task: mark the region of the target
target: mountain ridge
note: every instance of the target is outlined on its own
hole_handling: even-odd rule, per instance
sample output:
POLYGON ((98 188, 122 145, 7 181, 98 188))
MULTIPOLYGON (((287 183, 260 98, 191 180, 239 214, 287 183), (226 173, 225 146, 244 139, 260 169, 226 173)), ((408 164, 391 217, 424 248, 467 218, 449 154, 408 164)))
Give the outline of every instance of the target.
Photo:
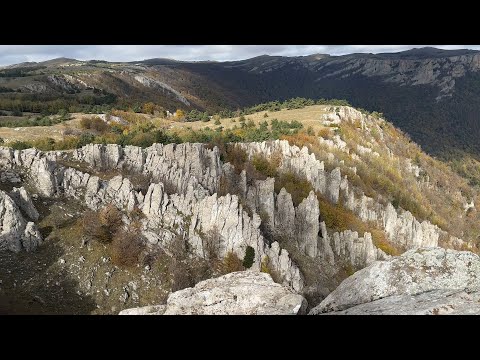
POLYGON ((38 63, 0 69, 0 89, 7 89, 0 96, 0 110, 12 111, 16 100, 34 97, 62 98, 82 104, 90 102, 97 105, 120 106, 132 106, 152 101, 172 112, 178 108, 189 111, 195 109, 214 113, 224 109, 233 110, 265 102, 300 97, 310 98, 345 99, 355 106, 372 111, 380 111, 397 126, 401 128, 430 153, 448 158, 455 157, 459 151, 480 159, 480 145, 476 140, 480 134, 480 128, 476 125, 480 119, 480 51, 466 49, 447 50, 425 47, 400 52, 372 54, 362 53, 335 56, 323 54, 290 57, 263 55, 247 59, 221 62, 213 61, 179 61, 172 59, 148 59, 131 62, 84 61, 60 58, 38 63), (101 90, 109 96, 92 100, 93 89, 101 90), (13 100, 3 102, 2 98, 13 100))

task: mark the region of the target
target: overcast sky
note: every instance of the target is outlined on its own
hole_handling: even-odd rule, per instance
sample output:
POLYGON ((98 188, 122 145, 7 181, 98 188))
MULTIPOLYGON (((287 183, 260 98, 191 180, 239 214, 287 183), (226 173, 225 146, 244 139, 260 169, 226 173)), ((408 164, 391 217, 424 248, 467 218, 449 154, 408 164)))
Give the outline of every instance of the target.
POLYGON ((74 58, 80 60, 133 61, 154 58, 169 58, 179 60, 211 60, 222 61, 243 59, 265 54, 291 56, 324 53, 334 55, 340 55, 358 52, 372 53, 401 51, 417 47, 432 46, 444 49, 457 49, 464 48, 480 50, 480 45, 138 45, 63 45, 0 45, 0 66, 30 61, 38 62, 60 57, 74 58))

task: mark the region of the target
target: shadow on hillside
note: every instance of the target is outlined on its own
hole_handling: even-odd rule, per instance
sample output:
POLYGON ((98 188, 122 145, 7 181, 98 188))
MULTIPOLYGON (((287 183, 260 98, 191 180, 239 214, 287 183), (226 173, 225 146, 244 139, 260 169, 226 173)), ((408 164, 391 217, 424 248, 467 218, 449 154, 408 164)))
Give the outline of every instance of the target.
POLYGON ((0 299, 0 314, 89 314, 97 307, 91 296, 78 295, 78 281, 70 277, 67 271, 59 267, 59 260, 64 254, 63 249, 56 243, 59 239, 50 239, 33 253, 22 252, 18 254, 7 252, 0 253, 0 299))

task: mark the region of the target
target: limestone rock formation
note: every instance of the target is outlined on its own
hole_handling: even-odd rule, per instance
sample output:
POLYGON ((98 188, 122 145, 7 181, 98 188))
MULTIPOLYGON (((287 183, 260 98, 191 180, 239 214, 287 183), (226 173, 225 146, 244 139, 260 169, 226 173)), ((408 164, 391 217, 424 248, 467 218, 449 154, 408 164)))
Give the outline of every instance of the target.
POLYGON ((318 247, 318 236, 320 228, 319 219, 320 213, 318 200, 313 191, 311 191, 308 197, 303 200, 296 209, 295 220, 295 236, 297 240, 297 246, 300 251, 311 257, 315 257, 317 255, 318 247))
POLYGON ((33 251, 36 247, 42 243, 42 238, 36 226, 33 222, 27 222, 23 217, 19 209, 13 200, 4 192, 0 190, 0 250, 8 250, 18 252, 23 248, 27 251, 33 251))
POLYGON ((295 210, 291 195, 283 187, 279 193, 276 197, 275 205, 274 228, 277 233, 287 238, 292 238, 294 234, 295 224, 295 210))
POLYGON ((307 304, 305 299, 291 290, 274 282, 269 274, 250 271, 244 271, 227 274, 220 277, 206 280, 199 283, 194 288, 187 288, 170 294, 165 309, 161 306, 123 310, 121 315, 139 315, 151 313, 169 315, 187 315, 191 314, 200 315, 295 315, 305 313, 307 304))
MULTIPOLYGON (((300 253, 313 259, 320 257, 332 266, 351 265, 355 270, 389 257, 375 246, 369 233, 360 234, 348 230, 336 233, 327 233, 326 227, 320 223, 321 209, 314 191, 295 208, 290 194, 283 188, 278 195, 274 190, 274 178, 247 184, 245 171, 238 175, 230 164, 222 164, 217 147, 211 150, 200 144, 155 144, 145 149, 133 146, 90 144, 71 152, 41 152, 35 149, 15 150, 0 147, 0 160, 2 167, 14 170, 23 168, 41 196, 54 197, 68 196, 81 200, 90 208, 95 210, 110 203, 127 212, 139 207, 145 216, 142 230, 151 245, 163 246, 174 238, 180 236, 187 239, 197 255, 204 256, 205 234, 216 230, 221 240, 219 248, 220 257, 232 251, 242 259, 248 245, 255 249, 254 270, 260 270, 262 259, 268 257, 270 264, 288 285, 299 291, 303 286, 303 276, 285 249, 281 249, 282 238, 291 239, 300 253), (69 156, 95 171, 118 171, 118 175, 106 181, 95 175, 62 165, 58 160, 69 156), (218 196, 219 186, 226 177, 235 183, 237 195, 218 196), (143 175, 151 183, 147 191, 137 191, 130 179, 130 175, 143 175)), ((342 177, 339 167, 330 172, 324 169, 324 164, 305 148, 292 147, 286 140, 259 143, 239 144, 251 156, 257 153, 267 156, 280 155, 279 171, 292 171, 310 181, 314 189, 333 202, 341 202, 365 221, 372 221, 384 228, 388 238, 401 247, 437 246, 440 236, 449 239, 439 228, 425 221, 419 222, 409 212, 395 209, 391 204, 383 205, 364 195, 356 193, 350 185, 346 176, 342 177)), ((342 106, 340 116, 343 120, 359 115, 342 106)), ((333 146, 347 146, 336 139, 333 146)), ((365 127, 372 126, 362 120, 365 127)))
POLYGON ((248 187, 246 199, 248 204, 251 209, 255 209, 262 219, 262 220, 270 230, 274 228, 274 209, 275 211, 274 185, 275 181, 274 178, 268 178, 265 180, 255 180, 254 184, 255 185, 248 187))
POLYGON ((340 311, 361 304, 369 303, 385 297, 400 295, 414 295, 436 290, 457 290, 471 292, 480 290, 480 256, 467 251, 458 251, 439 248, 420 248, 410 250, 398 257, 394 257, 387 261, 378 261, 354 274, 345 280, 315 308, 310 312, 314 314, 335 311, 340 311))
POLYGON ((434 290, 414 295, 395 295, 384 298, 368 303, 357 305, 342 311, 327 313, 330 315, 480 315, 480 292, 469 293, 459 290, 439 289, 441 290, 434 290))
POLYGON ((389 258, 382 250, 375 247, 372 240, 371 234, 367 232, 361 236, 355 231, 347 230, 340 232, 335 232, 332 234, 328 234, 325 224, 321 222, 322 236, 319 254, 333 266, 336 262, 336 258, 345 264, 351 265, 355 269, 360 269, 365 267, 377 260, 383 260, 389 258))
POLYGON ((26 190, 23 186, 19 188, 14 187, 10 193, 10 196, 21 210, 32 220, 37 221, 39 217, 39 213, 33 204, 32 199, 26 190))
POLYGON ((43 240, 39 230, 38 229, 34 222, 28 222, 25 227, 25 229, 21 238, 22 247, 27 251, 33 251, 41 244, 43 240))
MULTIPOLYGON (((212 231, 218 231, 220 236, 219 255, 223 256, 230 252, 236 253, 240 258, 244 257, 247 246, 255 248, 255 259, 253 269, 260 270, 261 261, 264 256, 271 256, 274 269, 285 279, 286 284, 300 292, 303 285, 303 280, 299 270, 290 260, 287 251, 271 249, 259 229, 261 222, 259 215, 255 213, 250 217, 244 210, 237 196, 228 194, 225 196, 209 195, 209 191, 215 189, 222 170, 217 150, 208 150, 200 144, 182 144, 185 146, 172 146, 155 145, 147 149, 145 163, 141 162, 144 154, 142 149, 133 147, 122 148, 116 145, 107 145, 91 144, 75 152, 77 159, 92 164, 100 169, 123 167, 126 159, 133 159, 131 164, 136 164, 137 168, 129 171, 149 171, 153 178, 163 168, 172 175, 168 179, 179 179, 175 184, 184 190, 173 194, 167 194, 165 182, 152 182, 145 194, 135 190, 130 180, 126 176, 118 175, 108 180, 102 180, 97 176, 82 172, 73 168, 67 168, 54 161, 56 154, 39 152, 34 149, 29 149, 24 151, 6 152, 7 161, 15 165, 30 168, 29 175, 40 193, 44 196, 70 196, 84 201, 85 205, 95 210, 111 203, 121 210, 130 211, 137 207, 144 213, 143 227, 144 235, 152 245, 158 244, 162 246, 177 236, 186 237, 197 255, 204 256, 204 247, 205 235, 212 231), (199 177, 206 188, 198 182, 199 177)), ((262 201, 256 203, 261 210, 267 213, 273 227, 274 202, 273 179, 258 184, 258 195, 262 201)))
POLYGON ((122 310, 119 314, 120 315, 162 315, 165 311, 167 306, 163 305, 155 305, 153 306, 147 306, 138 308, 134 308, 122 310))
POLYGON ((93 168, 108 170, 116 169, 125 171, 150 175, 154 181, 170 182, 179 193, 186 192, 187 188, 199 186, 212 194, 217 191, 219 178, 223 174, 218 149, 209 150, 202 144, 186 144, 155 144, 145 149, 133 146, 127 146, 123 149, 120 145, 110 144, 106 145, 98 144, 89 144, 73 152, 74 159, 85 162, 93 168))
MULTIPOLYGON (((450 236, 437 226, 427 221, 419 222, 410 212, 400 209, 396 210, 391 204, 384 205, 349 186, 348 178, 342 178, 340 169, 336 168, 329 172, 325 169, 323 161, 316 159, 315 154, 309 154, 308 149, 289 144, 287 140, 276 140, 259 143, 243 143, 236 145, 246 151, 249 157, 260 154, 268 158, 274 154, 281 154, 279 167, 279 171, 291 171, 309 181, 315 190, 319 192, 334 203, 343 202, 346 208, 354 212, 364 221, 372 221, 385 230, 389 240, 407 249, 415 247, 437 246, 440 236, 450 236)), ((348 121, 359 120, 362 128, 366 128, 377 125, 368 120, 366 116, 351 107, 340 107, 339 114, 340 121, 348 121)), ((332 146, 345 150, 344 144, 332 142, 332 146)))

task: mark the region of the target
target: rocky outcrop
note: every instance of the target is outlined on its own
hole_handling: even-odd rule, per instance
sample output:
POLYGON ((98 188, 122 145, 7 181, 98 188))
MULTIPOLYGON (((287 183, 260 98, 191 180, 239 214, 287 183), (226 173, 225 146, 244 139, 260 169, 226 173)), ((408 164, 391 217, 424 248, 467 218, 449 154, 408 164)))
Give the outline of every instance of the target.
POLYGON ((93 168, 107 170, 117 169, 128 172, 141 173, 152 177, 152 181, 168 183, 175 188, 176 192, 183 193, 189 188, 198 188, 199 192, 203 191, 206 195, 215 193, 218 188, 218 182, 222 174, 222 167, 218 149, 209 150, 202 144, 195 144, 185 143, 183 144, 155 144, 145 149, 133 146, 122 147, 118 145, 110 144, 106 145, 98 144, 90 144, 74 151, 73 156, 75 160, 85 162, 93 168))
MULTIPOLYGON (((270 263, 288 285, 298 290, 304 285, 299 269, 291 262, 286 250, 274 247, 273 239, 290 239, 302 255, 312 258, 320 257, 333 266, 338 263, 350 265, 355 269, 363 268, 375 261, 389 258, 381 250, 376 248, 369 233, 359 234, 352 231, 329 233, 320 224, 321 209, 314 191, 295 208, 290 194, 283 188, 277 196, 274 190, 275 180, 271 178, 247 184, 245 171, 238 175, 230 164, 221 164, 218 148, 211 150, 200 144, 155 144, 145 149, 132 146, 90 144, 72 152, 73 159, 88 165, 94 170, 116 170, 122 174, 103 181, 98 176, 62 166, 55 159, 66 157, 66 153, 55 152, 43 153, 33 149, 18 151, 0 148, 1 163, 8 167, 19 167, 26 169, 31 182, 42 196, 70 196, 83 201, 90 208, 95 210, 110 203, 123 210, 130 211, 138 207, 144 214, 143 231, 150 244, 162 246, 178 236, 187 238, 197 255, 204 256, 204 244, 209 234, 217 231, 221 241, 218 248, 220 256, 233 252, 242 259, 248 245, 255 249, 254 269, 259 270, 263 259, 268 256, 270 263), (152 183, 145 193, 137 191, 127 176, 139 174, 146 176, 152 183), (223 178, 235 184, 238 195, 217 196, 223 178)), ((260 143, 240 144, 250 156, 260 152, 266 156, 280 155, 279 171, 291 171, 309 180, 314 189, 333 202, 341 202, 365 221, 373 221, 385 229, 388 238, 401 247, 436 246, 442 230, 426 221, 419 222, 408 212, 381 204, 349 187, 348 178, 342 177, 339 167, 330 172, 324 170, 324 164, 306 149, 290 146, 286 140, 260 143)), ((340 108, 341 117, 358 116, 340 108)))
POLYGON ((95 176, 90 177, 87 183, 85 195, 85 202, 91 209, 97 209, 109 203, 114 204, 117 208, 131 211, 139 204, 143 202, 143 195, 140 193, 135 191, 129 179, 118 175, 107 181, 103 181, 95 176))
POLYGON ((246 198, 247 204, 251 209, 255 209, 256 213, 260 215, 262 222, 264 222, 269 229, 274 229, 275 196, 274 189, 275 178, 268 178, 265 180, 255 180, 253 185, 248 187, 246 198))
MULTIPOLYGON (((29 172, 34 184, 40 184, 42 194, 64 195, 83 200, 88 207, 96 210, 109 202, 128 212, 138 206, 146 216, 144 223, 144 234, 151 244, 163 245, 177 236, 186 236, 198 255, 203 256, 205 235, 212 231, 218 231, 222 240, 218 250, 222 256, 231 251, 243 258, 247 245, 255 249, 255 259, 254 268, 259 269, 263 257, 267 255, 274 269, 285 279, 286 283, 298 290, 304 285, 299 269, 290 261, 287 250, 277 250, 268 245, 260 230, 260 225, 263 221, 262 231, 273 232, 282 239, 292 239, 301 254, 314 258, 318 255, 328 259, 332 265, 339 261, 355 264, 355 268, 366 266, 372 261, 383 258, 368 240, 369 234, 353 239, 353 234, 324 235, 320 236, 319 208, 316 195, 312 192, 298 207, 294 207, 290 194, 283 189, 277 196, 274 191, 274 179, 259 181, 247 186, 245 172, 240 173, 240 181, 235 182, 239 194, 254 213, 250 216, 246 214, 238 197, 209 195, 221 181, 216 177, 229 176, 235 181, 238 176, 229 164, 221 166, 217 150, 207 150, 201 144, 167 145, 155 145, 144 150, 133 146, 123 148, 116 145, 91 144, 73 152, 76 161, 82 161, 97 169, 117 169, 162 178, 160 182, 151 184, 145 195, 135 190, 128 178, 119 175, 109 180, 102 180, 97 176, 88 174, 72 168, 66 168, 48 159, 58 155, 49 153, 43 155, 35 150, 31 149, 12 154, 13 162, 22 166, 32 165, 37 170, 29 172), (184 189, 176 194, 167 194, 166 187, 171 184, 184 189), (338 245, 345 237, 346 244, 338 245), (40 176, 44 181, 35 181, 40 176), (193 173, 199 176, 187 176, 193 173), (203 179, 200 185, 199 178, 203 179)), ((331 188, 342 182, 339 171, 334 171, 325 184, 325 188, 331 188)), ((307 159, 314 160, 314 155, 307 155, 307 159)), ((286 152, 290 148, 287 142, 286 152)))
POLYGON ((33 221, 37 221, 39 217, 39 213, 33 204, 32 200, 30 196, 24 187, 16 188, 14 187, 12 191, 10 192, 10 196, 21 210, 33 221))
MULTIPOLYGON (((364 221, 372 221, 385 230, 390 241, 403 247, 410 248, 421 246, 438 246, 438 239, 446 234, 439 227, 427 221, 418 221, 410 212, 400 209, 396 210, 391 204, 384 205, 356 190, 350 185, 346 176, 342 178, 340 169, 336 168, 329 172, 325 170, 323 161, 316 159, 315 154, 309 154, 307 147, 300 148, 294 145, 289 145, 288 141, 281 140, 267 142, 238 144, 238 146, 245 150, 250 158, 259 153, 268 158, 275 154, 280 154, 281 161, 279 167, 279 171, 291 171, 307 180, 312 184, 313 188, 334 203, 342 202, 346 208, 354 212, 364 221)), ((339 117, 344 121, 359 120, 362 127, 374 126, 367 121, 367 117, 355 109, 348 107, 339 107, 339 117)))
MULTIPOLYGON (((9 158, 13 164, 33 168, 28 174, 43 196, 68 196, 81 200, 91 209, 96 210, 110 203, 122 210, 131 211, 138 206, 145 216, 143 223, 144 234, 151 245, 164 245, 177 236, 186 237, 197 255, 205 256, 204 245, 207 237, 213 231, 218 232, 221 241, 218 247, 219 255, 223 256, 230 252, 236 253, 240 258, 244 258, 247 245, 255 248, 255 258, 253 269, 260 270, 262 258, 269 255, 273 269, 284 279, 285 283, 299 291, 303 286, 303 280, 299 270, 290 260, 287 251, 273 248, 267 243, 259 229, 261 222, 260 218, 255 212, 251 218, 244 210, 237 197, 229 194, 225 196, 209 195, 209 191, 198 184, 197 177, 186 175, 193 173, 203 177, 205 186, 214 188, 217 183, 217 176, 222 172, 217 151, 208 150, 198 144, 183 144, 186 146, 154 146, 146 150, 145 164, 137 163, 131 159, 143 159, 143 149, 132 147, 121 148, 117 146, 90 144, 82 149, 76 158, 102 169, 123 167, 127 158, 137 165, 137 170, 144 172, 151 168, 150 174, 154 177, 158 170, 155 164, 168 170, 172 174, 171 178, 183 179, 176 184, 188 184, 181 193, 167 194, 164 182, 152 183, 144 195, 135 189, 129 179, 120 175, 115 176, 109 180, 103 180, 96 176, 71 168, 67 168, 51 160, 56 154, 42 154, 33 149, 15 153, 9 158), (160 152, 166 156, 160 156, 160 152)), ((274 201, 273 178, 259 185, 256 193, 262 201, 254 204, 269 214, 273 226, 274 201)))
POLYGON ((280 250, 277 243, 268 246, 259 229, 261 221, 259 216, 255 212, 252 218, 245 212, 236 195, 217 196, 217 194, 199 199, 195 198, 194 193, 169 195, 165 193, 163 184, 151 184, 145 196, 141 209, 146 217, 144 224, 147 232, 146 237, 152 243, 165 244, 179 234, 186 237, 197 255, 205 257, 205 242, 214 231, 219 239, 218 252, 221 257, 225 256, 228 252, 234 252, 241 260, 244 256, 248 245, 255 250, 253 269, 260 270, 262 258, 269 255, 273 266, 287 284, 299 291, 303 286, 303 280, 299 270, 290 260, 286 250, 280 250))
POLYGON ((439 248, 421 248, 409 250, 399 257, 395 257, 387 261, 378 261, 354 274, 345 280, 315 308, 310 312, 314 314, 344 310, 362 304, 370 303, 383 298, 401 295, 414 295, 428 292, 434 290, 452 290, 469 292, 480 291, 480 256, 467 251, 458 251, 439 248))
POLYGON ((480 292, 468 293, 464 291, 454 290, 434 290, 414 295, 397 295, 384 298, 368 303, 355 306, 342 311, 328 313, 328 315, 480 315, 480 292))
POLYGON ((422 247, 433 247, 438 245, 438 241, 442 231, 436 226, 426 221, 419 222, 409 211, 401 211, 397 212, 393 206, 389 203, 386 207, 383 218, 383 223, 385 231, 390 239, 395 239, 396 243, 406 248, 422 247))
POLYGON ((283 188, 282 188, 276 198, 275 206, 274 227, 275 231, 281 236, 288 238, 292 238, 294 234, 295 226, 295 210, 291 195, 283 188))
POLYGON ((227 274, 223 276, 203 281, 192 288, 187 288, 170 294, 165 307, 161 306, 123 310, 120 314, 125 315, 141 315, 151 313, 169 315, 290 315, 304 314, 307 304, 305 299, 284 286, 274 283, 269 274, 249 271, 244 271, 227 274))
POLYGON ((120 315, 163 315, 166 309, 166 305, 155 305, 151 306, 147 306, 138 308, 134 308, 122 310, 119 314, 120 315))
POLYGON ((367 232, 361 236, 355 231, 347 230, 340 232, 336 232, 329 234, 327 230, 324 221, 321 224, 322 235, 319 246, 319 253, 321 257, 333 266, 335 263, 339 262, 350 266, 354 269, 360 269, 365 267, 377 260, 384 260, 390 257, 377 247, 373 243, 371 234, 367 232))
POLYGON ((134 75, 134 79, 143 85, 149 88, 161 89, 164 93, 166 91, 172 94, 177 99, 189 107, 190 105, 189 101, 178 91, 173 88, 169 85, 165 83, 154 78, 143 75, 134 75))
POLYGON ((320 228, 319 219, 320 213, 318 199, 312 190, 308 197, 303 200, 296 209, 295 214, 295 237, 297 241, 297 248, 303 253, 311 257, 315 257, 317 255, 318 247, 318 237, 320 228))
POLYGON ((27 222, 23 217, 15 202, 4 192, 0 190, 0 250, 8 250, 18 252, 23 249, 27 251, 32 251, 36 249, 36 247, 42 243, 42 238, 36 226, 33 222, 27 222))

